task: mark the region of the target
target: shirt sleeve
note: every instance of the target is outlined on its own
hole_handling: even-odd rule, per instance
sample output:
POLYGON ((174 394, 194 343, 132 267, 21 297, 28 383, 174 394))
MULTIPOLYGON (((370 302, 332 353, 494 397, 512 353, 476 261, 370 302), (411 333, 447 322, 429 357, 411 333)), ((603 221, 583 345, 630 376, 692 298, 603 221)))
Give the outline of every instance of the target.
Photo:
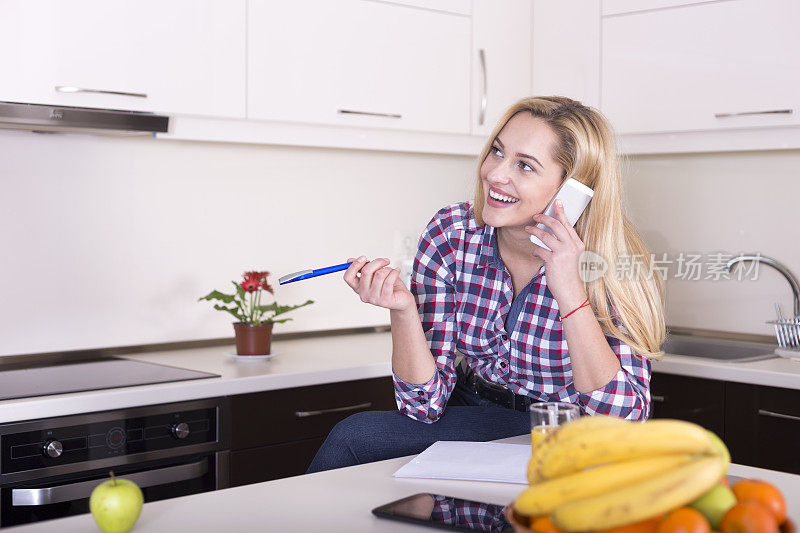
MULTIPOLYGON (((602 387, 587 393, 580 393, 578 397, 579 403, 587 414, 600 414, 635 420, 644 421, 649 417, 650 409, 650 387, 651 363, 648 359, 636 356, 629 345, 614 337, 606 335, 606 339, 620 361, 620 369, 610 382, 602 387)), ((615 321, 616 326, 621 327, 619 322, 615 321)))
POLYGON ((393 372, 395 396, 399 411, 412 418, 427 423, 432 423, 439 419, 455 385, 456 377, 454 365, 457 333, 455 293, 455 257, 446 235, 436 215, 421 236, 413 267, 410 291, 414 294, 423 330, 436 365, 436 371, 428 382, 421 384, 413 384, 403 381, 393 372))

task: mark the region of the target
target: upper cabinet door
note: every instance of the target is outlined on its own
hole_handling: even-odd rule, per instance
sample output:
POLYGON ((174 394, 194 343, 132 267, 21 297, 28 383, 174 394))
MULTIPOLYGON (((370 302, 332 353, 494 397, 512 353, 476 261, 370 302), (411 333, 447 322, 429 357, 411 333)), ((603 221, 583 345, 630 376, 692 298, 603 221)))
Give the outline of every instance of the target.
POLYGON ((471 130, 473 134, 489 135, 507 108, 520 99, 530 95, 531 85, 532 55, 531 30, 532 18, 532 0, 527 0, 473 0, 473 26, 471 130))
POLYGON ((800 16, 800 3, 795 0, 732 0, 637 13, 623 14, 604 17, 602 32, 602 108, 620 133, 647 133, 761 127, 799 124, 800 118, 800 36, 796 26, 800 16))
POLYGON ((0 19, 0 70, 5 74, 0 89, 0 100, 5 101, 147 111, 175 114, 245 117, 245 50, 246 0, 139 0, 135 2, 111 2, 104 0, 8 0, 3 3, 3 15, 0 19), (73 93, 56 87, 84 89, 73 93))
POLYGON ((364 0, 248 0, 248 118, 283 121, 456 133, 469 133, 470 56, 471 18, 467 15, 411 6, 364 0))
POLYGON ((600 54, 599 49, 601 20, 600 13, 600 0, 583 0, 579 2, 569 2, 549 0, 534 0, 533 11, 533 55, 532 94, 541 96, 556 95, 568 97, 599 109, 600 89, 600 54))

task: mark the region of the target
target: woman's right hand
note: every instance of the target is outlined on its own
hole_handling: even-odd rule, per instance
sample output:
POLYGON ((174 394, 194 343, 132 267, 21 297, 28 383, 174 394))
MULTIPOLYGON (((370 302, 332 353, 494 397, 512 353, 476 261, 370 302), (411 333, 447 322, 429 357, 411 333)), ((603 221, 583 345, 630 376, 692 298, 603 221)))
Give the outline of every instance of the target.
POLYGON ((413 295, 399 278, 400 270, 388 267, 390 263, 389 259, 381 258, 367 262, 366 257, 362 256, 356 259, 350 257, 347 261, 352 263, 345 272, 344 277, 345 282, 357 293, 363 302, 392 310, 405 311, 411 309, 416 309, 416 302, 413 295))

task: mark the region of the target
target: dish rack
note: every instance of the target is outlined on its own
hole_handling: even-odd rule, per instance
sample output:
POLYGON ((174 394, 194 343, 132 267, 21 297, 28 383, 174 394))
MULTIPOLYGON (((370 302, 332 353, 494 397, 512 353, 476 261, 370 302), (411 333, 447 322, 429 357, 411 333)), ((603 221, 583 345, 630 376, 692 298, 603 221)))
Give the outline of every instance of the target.
POLYGON ((800 360, 800 316, 796 316, 792 318, 783 318, 779 305, 775 303, 778 319, 766 322, 774 326, 776 338, 778 343, 778 348, 774 349, 776 354, 782 356, 800 360))

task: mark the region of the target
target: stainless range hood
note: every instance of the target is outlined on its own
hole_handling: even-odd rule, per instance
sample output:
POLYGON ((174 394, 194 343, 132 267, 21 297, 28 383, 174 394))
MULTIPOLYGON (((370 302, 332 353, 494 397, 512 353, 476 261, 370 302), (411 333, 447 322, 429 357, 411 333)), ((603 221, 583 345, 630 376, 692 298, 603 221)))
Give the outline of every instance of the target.
POLYGON ((5 102, 0 102, 0 128, 6 128, 56 132, 79 132, 117 134, 136 134, 163 133, 168 131, 169 117, 151 113, 87 108, 5 102))

